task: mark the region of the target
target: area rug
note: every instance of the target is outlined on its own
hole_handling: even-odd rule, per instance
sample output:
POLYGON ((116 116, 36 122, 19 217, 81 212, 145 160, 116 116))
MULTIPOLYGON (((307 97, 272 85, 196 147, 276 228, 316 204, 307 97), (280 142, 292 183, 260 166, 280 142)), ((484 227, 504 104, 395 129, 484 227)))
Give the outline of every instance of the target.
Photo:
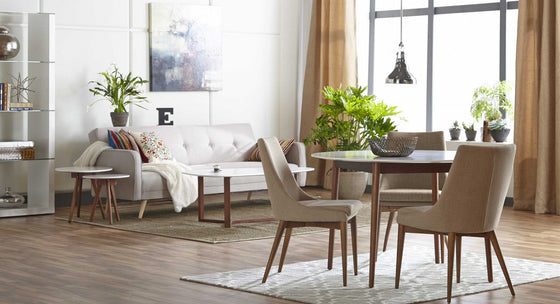
MULTIPOLYGON (((395 269, 395 250, 389 250, 379 255, 376 267, 375 284, 374 288, 368 288, 368 254, 359 255, 359 275, 355 276, 351 274, 351 257, 348 262, 349 275, 347 287, 342 287, 341 259, 336 259, 332 270, 326 270, 327 260, 321 260, 284 265, 281 273, 276 272, 277 268, 273 267, 266 283, 261 285, 264 268, 260 268, 182 277, 183 280, 212 285, 306 303, 343 303, 347 304, 382 303, 414 303, 446 298, 446 284, 447 264, 433 264, 433 249, 414 246, 409 246, 405 244, 400 289, 394 289, 395 269)), ((461 284, 454 283, 452 296, 456 296, 503 288, 507 286, 497 260, 494 257, 494 283, 487 283, 485 256, 463 251, 462 258, 462 270, 461 284)), ((514 285, 548 279, 560 276, 560 264, 549 263, 515 258, 505 258, 507 267, 514 285)))
MULTIPOLYGON (((93 222, 89 222, 89 205, 82 212, 81 218, 74 217, 73 222, 100 226, 108 228, 151 234, 162 236, 185 239, 210 243, 220 243, 252 240, 270 238, 274 237, 277 229, 278 221, 233 224, 232 228, 225 228, 222 223, 198 222, 198 210, 196 204, 185 209, 180 213, 174 212, 172 203, 159 203, 157 204, 148 204, 143 219, 138 219, 139 204, 119 205, 120 221, 116 221, 111 225, 107 219, 102 219, 98 209, 95 215, 93 222)), ((272 214, 270 202, 264 199, 232 201, 231 219, 271 218, 272 214)), ((215 203, 205 206, 205 217, 213 219, 224 219, 223 203, 215 203)), ((369 225, 371 209, 369 204, 364 204, 358 215, 357 222, 359 227, 369 225)), ((294 230, 293 234, 300 234, 327 231, 323 228, 303 227, 294 230)), ((67 220, 67 217, 56 217, 61 220, 67 220)), ((384 215, 381 220, 387 222, 384 215)))

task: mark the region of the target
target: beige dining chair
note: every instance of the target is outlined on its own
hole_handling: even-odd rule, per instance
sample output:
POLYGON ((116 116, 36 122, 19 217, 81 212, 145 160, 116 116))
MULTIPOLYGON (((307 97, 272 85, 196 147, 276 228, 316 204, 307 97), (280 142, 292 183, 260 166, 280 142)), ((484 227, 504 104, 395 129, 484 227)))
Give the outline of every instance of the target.
POLYGON ((318 199, 304 192, 299 186, 290 170, 286 159, 276 137, 258 139, 259 148, 273 214, 279 223, 262 282, 266 282, 281 239, 285 230, 285 236, 278 268, 278 272, 281 272, 293 228, 302 227, 322 227, 330 229, 328 260, 328 269, 332 269, 332 255, 334 240, 334 230, 339 228, 341 239, 343 285, 347 286, 347 223, 350 223, 351 231, 354 275, 357 275, 357 254, 356 215, 362 206, 361 202, 357 200, 328 200, 318 199))
POLYGON ((444 186, 439 201, 433 206, 412 207, 399 209, 397 217, 398 227, 398 238, 395 288, 399 288, 400 276, 405 235, 407 232, 414 233, 444 234, 448 235, 447 299, 450 303, 453 277, 454 252, 457 247, 457 282, 460 282, 461 237, 466 236, 481 237, 485 239, 488 282, 492 282, 491 244, 493 247, 512 295, 515 295, 513 287, 496 237, 495 230, 498 226, 513 169, 513 162, 515 151, 515 145, 490 144, 480 145, 460 145, 444 186))
MULTIPOLYGON (((385 233, 383 247, 383 251, 386 251, 391 228, 395 213, 400 208, 414 206, 428 206, 433 204, 432 187, 432 173, 409 173, 407 174, 382 174, 380 184, 380 202, 381 212, 390 212, 385 233)), ((399 138, 417 137, 418 138, 415 150, 446 150, 445 140, 443 131, 426 132, 402 132, 392 131, 387 134, 388 139, 399 138)), ((436 263, 439 263, 439 245, 438 238, 434 238, 434 245, 436 263)), ((446 173, 440 173, 438 189, 442 189, 446 177, 446 173)), ((441 258, 443 263, 443 251, 442 249, 441 258)), ((443 250, 443 242, 441 245, 443 250)))

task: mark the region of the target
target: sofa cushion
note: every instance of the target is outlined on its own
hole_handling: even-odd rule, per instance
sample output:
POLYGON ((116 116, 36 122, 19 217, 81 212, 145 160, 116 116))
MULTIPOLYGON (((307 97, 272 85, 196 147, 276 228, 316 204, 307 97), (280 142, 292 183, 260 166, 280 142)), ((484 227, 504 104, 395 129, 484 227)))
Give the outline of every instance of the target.
MULTIPOLYGON (((294 141, 293 137, 292 139, 278 139, 280 145, 285 156, 288 153, 290 149, 294 142, 294 141)), ((249 160, 252 161, 259 161, 261 160, 258 146, 256 147, 255 147, 251 153, 249 160)))
POLYGON ((142 162, 148 162, 147 158, 137 144, 133 136, 124 130, 121 129, 120 131, 111 130, 107 130, 108 143, 112 148, 117 149, 124 149, 138 151, 142 159, 142 162))
POLYGON ((137 143, 148 159, 148 162, 156 162, 168 160, 174 160, 168 148, 164 142, 153 132, 129 132, 133 136, 137 143))

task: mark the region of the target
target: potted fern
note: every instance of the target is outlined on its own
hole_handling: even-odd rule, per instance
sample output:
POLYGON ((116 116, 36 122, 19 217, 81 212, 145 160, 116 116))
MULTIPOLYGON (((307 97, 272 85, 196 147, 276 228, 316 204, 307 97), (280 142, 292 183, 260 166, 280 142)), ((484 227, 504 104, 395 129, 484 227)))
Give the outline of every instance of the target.
POLYGON ((127 105, 134 105, 146 109, 139 103, 149 102, 145 96, 142 96, 143 91, 142 86, 149 82, 138 76, 134 76, 129 72, 126 76, 121 73, 116 65, 112 65, 112 71, 98 73, 103 76, 103 81, 90 81, 89 84, 94 86, 88 90, 95 96, 102 97, 90 104, 88 108, 92 106, 99 101, 104 100, 108 101, 113 107, 113 111, 110 113, 113 126, 125 126, 128 119, 127 105))
MULTIPOLYGON (((395 106, 389 106, 382 101, 376 101, 376 96, 364 94, 366 87, 351 87, 335 89, 327 85, 323 90, 323 96, 329 103, 319 105, 321 114, 315 121, 316 127, 311 129, 311 134, 303 141, 307 145, 312 143, 320 146, 326 151, 345 151, 369 149, 368 138, 372 138, 385 136, 390 131, 395 130, 396 126, 392 118, 399 113, 395 106)), ((363 195, 367 182, 367 174, 363 172, 342 172, 339 178, 340 186, 339 198, 358 198, 363 195), (355 186, 355 191, 348 190, 347 184, 355 186), (351 179, 353 181, 345 181, 351 179)))
POLYGON ((513 106, 511 101, 508 97, 508 95, 511 90, 511 86, 505 81, 501 81, 493 86, 481 86, 475 89, 470 110, 473 118, 478 121, 483 119, 483 141, 490 141, 488 125, 491 121, 501 118, 505 118, 505 114, 513 115, 513 106))

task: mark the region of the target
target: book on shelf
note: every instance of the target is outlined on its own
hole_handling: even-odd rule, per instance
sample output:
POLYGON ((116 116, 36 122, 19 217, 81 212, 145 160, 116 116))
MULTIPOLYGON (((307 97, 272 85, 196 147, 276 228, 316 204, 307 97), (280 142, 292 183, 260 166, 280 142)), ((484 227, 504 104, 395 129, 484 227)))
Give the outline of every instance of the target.
POLYGON ((29 102, 11 102, 9 106, 9 110, 12 111, 33 110, 33 104, 29 102))
POLYGON ((0 93, 1 109, 2 111, 6 111, 10 110, 11 90, 12 85, 9 83, 0 83, 0 93))
POLYGON ((10 160, 31 159, 35 159, 35 150, 33 141, 0 141, 0 160, 10 160))
POLYGON ((14 148, 30 148, 34 147, 34 141, 0 141, 0 149, 7 148, 13 149, 14 148))

